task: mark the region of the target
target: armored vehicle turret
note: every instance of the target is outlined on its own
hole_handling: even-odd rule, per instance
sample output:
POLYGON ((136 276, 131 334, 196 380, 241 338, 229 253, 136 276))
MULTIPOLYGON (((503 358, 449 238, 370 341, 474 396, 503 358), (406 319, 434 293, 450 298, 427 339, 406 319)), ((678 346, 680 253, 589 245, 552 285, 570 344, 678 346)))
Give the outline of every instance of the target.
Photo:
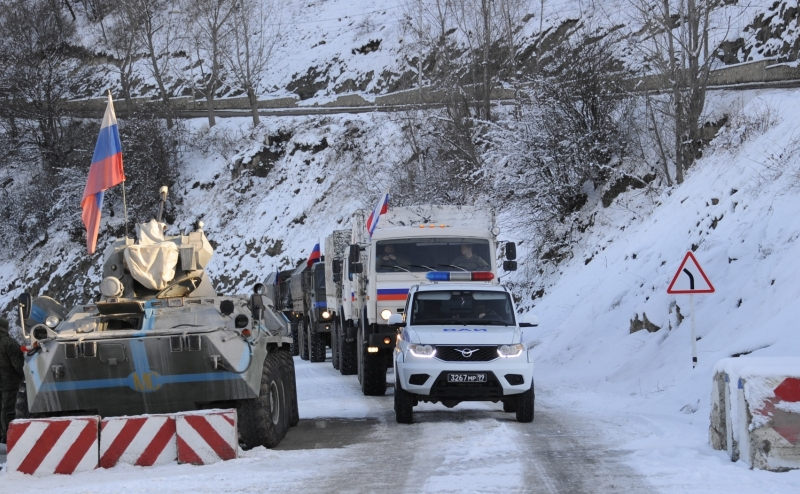
MULTIPOLYGON (((289 350, 289 322, 281 313, 273 310, 273 302, 265 296, 265 285, 256 284, 253 295, 219 295, 205 270, 214 252, 199 223, 198 230, 182 235, 167 236, 160 218, 137 226, 137 239, 119 238, 105 250, 100 300, 84 303, 67 311, 51 298, 20 296, 20 310, 24 336, 29 340, 25 365, 26 383, 18 401, 18 415, 53 415, 96 414, 107 416, 178 412, 208 408, 234 407, 238 409, 240 438, 246 447, 275 447, 298 418, 294 366, 289 350)), ((167 195, 163 188, 162 205, 167 195)))

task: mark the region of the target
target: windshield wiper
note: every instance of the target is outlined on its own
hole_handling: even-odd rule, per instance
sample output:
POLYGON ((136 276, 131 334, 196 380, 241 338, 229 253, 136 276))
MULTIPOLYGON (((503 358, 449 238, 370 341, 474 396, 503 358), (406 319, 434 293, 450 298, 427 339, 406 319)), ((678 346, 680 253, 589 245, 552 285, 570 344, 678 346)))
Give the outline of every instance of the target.
POLYGON ((437 266, 451 267, 456 268, 462 271, 466 272, 470 272, 470 271, 462 267, 450 264, 440 264, 437 266))
POLYGON ((389 268, 395 268, 400 269, 406 272, 408 272, 410 273, 411 271, 401 266, 395 265, 393 265, 381 264, 380 267, 389 268))
POLYGON ((420 265, 412 264, 408 266, 415 267, 422 267, 427 269, 430 271, 435 271, 435 269, 425 265, 420 265))

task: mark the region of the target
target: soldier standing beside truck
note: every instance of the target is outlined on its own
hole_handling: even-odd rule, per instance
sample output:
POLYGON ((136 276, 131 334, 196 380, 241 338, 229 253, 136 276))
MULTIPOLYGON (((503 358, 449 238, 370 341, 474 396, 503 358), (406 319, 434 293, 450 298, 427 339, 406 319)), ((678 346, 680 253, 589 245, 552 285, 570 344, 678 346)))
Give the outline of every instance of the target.
POLYGON ((8 425, 15 417, 15 406, 18 390, 24 379, 23 369, 24 359, 19 343, 9 335, 9 323, 7 319, 0 317, 0 396, 1 400, 0 419, 0 443, 6 443, 6 436, 8 425))

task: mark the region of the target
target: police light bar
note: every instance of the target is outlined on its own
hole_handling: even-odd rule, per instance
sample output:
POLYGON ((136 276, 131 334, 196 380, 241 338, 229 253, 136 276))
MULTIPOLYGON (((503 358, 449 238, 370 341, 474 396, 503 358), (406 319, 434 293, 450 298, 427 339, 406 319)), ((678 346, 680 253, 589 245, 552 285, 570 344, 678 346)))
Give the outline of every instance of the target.
POLYGON ((426 278, 431 281, 491 281, 496 276, 491 272, 480 271, 476 272, 463 272, 459 271, 455 272, 449 272, 434 271, 426 273, 426 278))

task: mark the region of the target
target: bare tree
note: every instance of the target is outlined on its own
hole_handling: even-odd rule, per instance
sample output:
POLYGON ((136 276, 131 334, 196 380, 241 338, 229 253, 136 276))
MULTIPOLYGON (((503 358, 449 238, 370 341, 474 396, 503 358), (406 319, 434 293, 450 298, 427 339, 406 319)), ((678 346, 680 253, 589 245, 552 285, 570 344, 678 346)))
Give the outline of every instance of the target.
POLYGON ((112 63, 116 69, 119 77, 122 93, 125 100, 126 110, 130 113, 134 108, 133 100, 131 94, 132 86, 134 75, 134 57, 138 49, 142 48, 141 39, 138 33, 139 25, 132 24, 128 21, 139 19, 122 16, 120 21, 115 23, 108 32, 108 43, 114 56, 112 63))
POLYGON ((231 20, 241 3, 228 0, 184 0, 184 14, 187 21, 186 26, 191 30, 189 37, 202 80, 202 90, 206 99, 207 104, 209 127, 215 126, 214 101, 215 95, 220 83, 223 70, 223 55, 227 40, 233 29, 231 20))
POLYGON ((124 26, 120 29, 126 29, 135 34, 137 42, 147 50, 150 72, 157 85, 160 98, 166 113, 167 126, 172 129, 173 121, 170 112, 170 93, 166 90, 165 77, 170 68, 171 52, 178 40, 173 18, 167 9, 170 4, 169 0, 120 0, 121 21, 124 26))
POLYGON ((635 0, 632 4, 644 29, 645 37, 636 46, 642 51, 649 62, 653 84, 663 90, 662 94, 649 96, 647 116, 653 131, 663 171, 668 184, 672 185, 673 169, 675 183, 683 183, 685 170, 689 168, 699 156, 701 145, 701 120, 713 54, 709 52, 710 13, 715 4, 708 0, 635 0))
POLYGON ((251 108, 254 126, 259 125, 257 94, 259 85, 271 59, 275 48, 281 37, 282 20, 281 13, 276 0, 238 0, 236 9, 232 15, 232 23, 231 34, 224 45, 222 53, 229 71, 235 81, 246 92, 251 108))

